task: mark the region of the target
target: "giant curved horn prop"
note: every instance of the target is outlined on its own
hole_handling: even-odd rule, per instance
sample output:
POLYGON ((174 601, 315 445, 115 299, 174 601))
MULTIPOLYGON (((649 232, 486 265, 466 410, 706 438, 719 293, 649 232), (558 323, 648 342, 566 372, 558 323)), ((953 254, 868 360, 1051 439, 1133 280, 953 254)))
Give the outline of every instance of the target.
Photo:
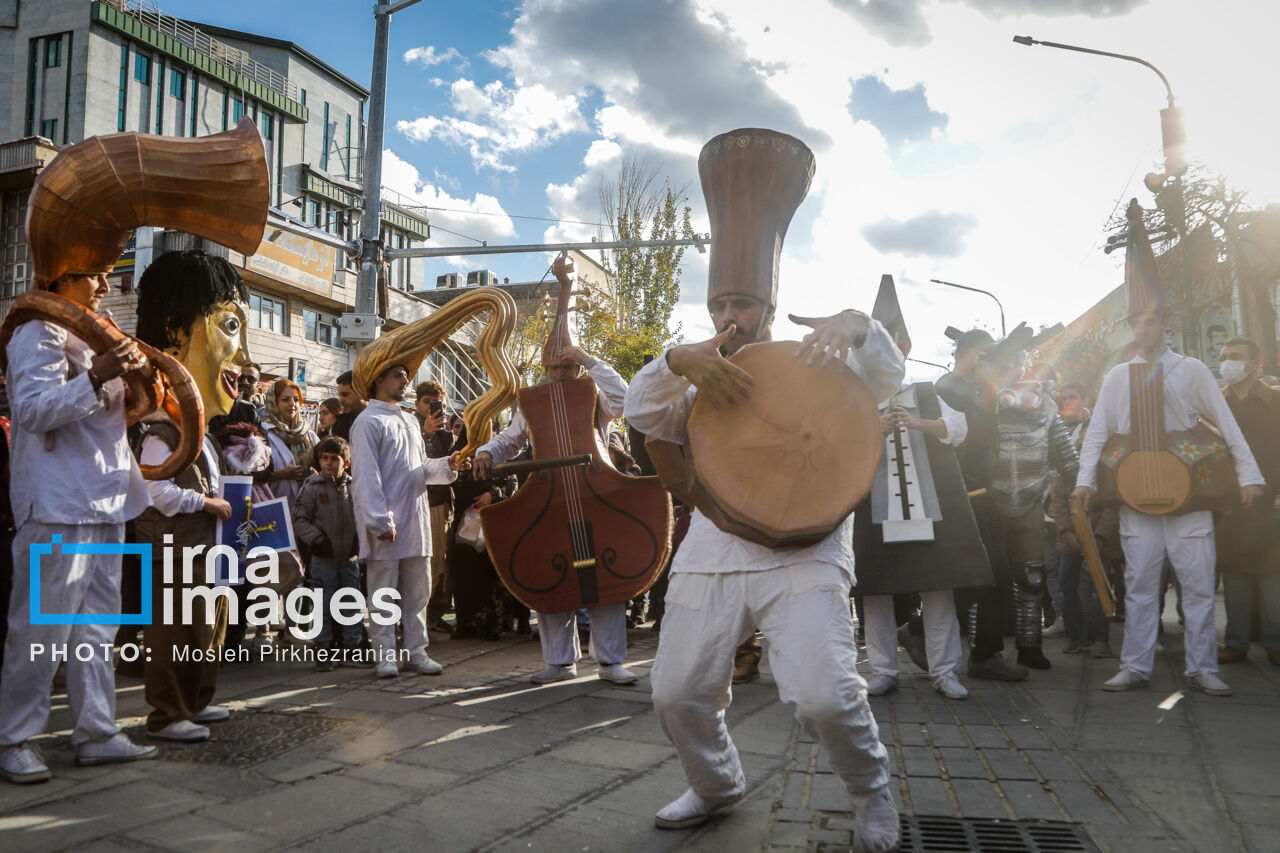
MULTIPOLYGON (((38 175, 29 197, 26 228, 37 289, 17 296, 0 329, 0 368, 6 367, 5 347, 18 325, 37 318, 64 327, 101 353, 129 337, 108 317, 99 316, 47 290, 63 274, 100 274, 111 270, 123 251, 134 228, 145 225, 177 229, 227 246, 245 255, 253 255, 262 239, 268 211, 270 184, 263 142, 252 120, 244 117, 233 130, 204 137, 180 139, 135 133, 123 133, 92 137, 65 149, 38 175)), ((174 421, 180 432, 179 444, 161 466, 140 465, 146 479, 170 479, 191 465, 200 452, 205 428, 203 405, 193 378, 178 360, 134 338, 149 363, 122 375, 126 388, 126 420, 129 425, 161 407, 174 421)))
POLYGON ((126 388, 126 422, 130 425, 161 407, 179 428, 180 443, 161 465, 139 464, 144 478, 154 480, 172 479, 192 464, 202 446, 204 408, 196 383, 182 363, 172 356, 128 335, 108 316, 96 314, 57 294, 40 291, 32 291, 19 296, 0 327, 0 355, 17 327, 30 320, 45 320, 66 329, 100 354, 124 340, 133 340, 147 361, 140 367, 128 371, 121 376, 126 388), (184 424, 200 425, 200 429, 181 429, 184 424))
POLYGON ((520 382, 519 375, 505 348, 515 326, 516 310, 514 301, 506 291, 495 287, 483 287, 454 299, 429 316, 413 322, 384 335, 361 350, 353 370, 353 380, 358 393, 367 394, 377 378, 393 365, 403 365, 413 376, 429 353, 438 347, 458 329, 478 315, 487 311, 491 314, 476 342, 477 357, 492 382, 490 390, 469 403, 464 414, 469 443, 460 451, 463 457, 469 457, 492 437, 492 417, 514 401, 520 382))

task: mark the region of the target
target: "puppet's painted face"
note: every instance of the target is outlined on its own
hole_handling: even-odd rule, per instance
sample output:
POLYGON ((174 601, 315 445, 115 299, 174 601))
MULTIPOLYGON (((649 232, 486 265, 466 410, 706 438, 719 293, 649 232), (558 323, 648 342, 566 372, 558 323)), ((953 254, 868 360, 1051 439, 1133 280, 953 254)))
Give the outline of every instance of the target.
POLYGON ((177 356, 195 380, 203 401, 206 419, 228 414, 237 396, 237 382, 240 365, 249 361, 246 333, 246 306, 240 302, 224 301, 215 304, 207 314, 198 318, 187 331, 184 342, 178 348, 177 356))

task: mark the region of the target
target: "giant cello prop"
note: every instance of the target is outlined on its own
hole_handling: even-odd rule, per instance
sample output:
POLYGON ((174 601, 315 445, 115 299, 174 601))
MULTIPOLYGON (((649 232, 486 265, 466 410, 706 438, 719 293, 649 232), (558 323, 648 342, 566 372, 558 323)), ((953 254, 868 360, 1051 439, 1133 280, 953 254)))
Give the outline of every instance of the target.
MULTIPOLYGON (((500 578, 516 598, 538 612, 557 612, 627 601, 639 595, 656 580, 669 554, 673 516, 671 502, 657 477, 630 477, 615 470, 597 437, 597 389, 593 380, 585 376, 526 388, 518 393, 519 408, 528 425, 535 469, 512 498, 482 509, 481 515, 488 551, 500 578)), ((557 265, 555 272, 560 285, 555 316, 544 351, 544 362, 558 359, 561 349, 573 344, 568 322, 572 289, 568 266, 557 265)), ((507 466, 495 466, 495 473, 515 470, 507 466)))
MULTIPOLYGON (((1131 432, 1111 435, 1103 448, 1098 471, 1099 499, 1118 500, 1135 511, 1150 515, 1179 515, 1199 510, 1228 511, 1239 505, 1239 487, 1228 446, 1216 427, 1201 419, 1178 430, 1166 430, 1166 407, 1182 422, 1181 400, 1166 401, 1165 366, 1159 361, 1151 363, 1134 362, 1127 366, 1129 383, 1131 432)), ((1126 288, 1130 315, 1164 310, 1165 305, 1154 257, 1141 216, 1142 209, 1134 199, 1127 210, 1126 288)), ((1178 362, 1169 371, 1178 369, 1178 362)))
MULTIPOLYGON (((794 356, 798 343, 767 341, 767 327, 754 331, 763 342, 746 345, 729 359, 756 379, 750 398, 719 409, 698 396, 688 421, 688 438, 684 446, 649 436, 645 445, 665 487, 684 502, 697 508, 722 530, 772 548, 798 547, 820 541, 837 528, 870 491, 883 447, 877 402, 865 385, 845 364, 810 365, 794 356)), ((789 222, 807 193, 814 171, 814 154, 797 138, 772 130, 745 127, 710 139, 699 155, 699 170, 714 239, 710 256, 708 300, 734 294, 753 296, 767 306, 762 325, 772 320, 781 248, 789 222)))
MULTIPOLYGON (((38 175, 28 203, 26 229, 38 289, 17 296, 0 329, 0 369, 7 368, 5 349, 16 328, 29 320, 43 320, 67 329, 99 354, 130 338, 108 314, 98 315, 47 289, 64 273, 96 274, 110 269, 123 252, 134 228, 145 225, 177 229, 252 256, 263 238, 269 203, 269 179, 263 142, 250 118, 243 118, 234 130, 199 138, 178 139, 130 132, 90 138, 65 149, 38 175)), ((161 408, 179 428, 180 442, 161 465, 139 465, 144 478, 155 480, 171 479, 191 465, 200 452, 205 428, 203 404, 193 378, 177 359, 135 338, 145 363, 124 373, 126 423, 130 425, 161 408)))

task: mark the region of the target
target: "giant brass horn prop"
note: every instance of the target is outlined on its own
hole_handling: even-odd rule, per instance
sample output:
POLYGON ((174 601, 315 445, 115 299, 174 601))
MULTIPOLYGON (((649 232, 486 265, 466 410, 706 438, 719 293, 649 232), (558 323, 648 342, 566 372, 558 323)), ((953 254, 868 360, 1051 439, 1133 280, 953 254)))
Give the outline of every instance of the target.
MULTIPOLYGON (((262 239, 269 202, 269 179, 263 143, 252 121, 245 117, 232 131, 198 138, 179 139, 134 133, 123 133, 89 138, 62 151, 38 176, 30 194, 26 224, 37 289, 17 297, 0 330, 0 367, 5 366, 4 349, 17 326, 35 318, 64 327, 101 353, 128 337, 110 318, 99 316, 47 290, 64 274, 104 274, 110 271, 128 244, 132 228, 150 226, 176 229, 222 244, 248 256, 254 253, 262 239)), ((160 466, 140 466, 147 479, 170 479, 192 464, 199 452, 205 427, 202 401, 192 377, 177 360, 139 342, 148 362, 124 374, 128 424, 161 407, 178 425, 182 440, 172 454, 160 466)))
POLYGON ((487 311, 491 315, 476 339, 475 348, 480 364, 492 382, 491 389, 468 404, 464 414, 469 443, 459 452, 466 458, 491 439, 493 417, 512 403, 519 388, 519 375, 505 348, 514 328, 516 316, 516 305, 508 292, 496 287, 483 287, 454 299, 429 316, 408 324, 384 335, 361 350, 353 370, 353 380, 358 393, 369 394, 374 381, 392 365, 403 365, 413 377, 426 356, 472 319, 487 311))

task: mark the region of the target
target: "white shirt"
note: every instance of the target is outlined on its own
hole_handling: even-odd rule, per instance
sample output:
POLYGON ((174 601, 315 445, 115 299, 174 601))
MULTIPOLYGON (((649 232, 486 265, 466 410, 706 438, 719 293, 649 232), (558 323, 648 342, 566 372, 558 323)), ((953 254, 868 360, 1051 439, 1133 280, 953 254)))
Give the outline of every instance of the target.
POLYGON ((448 457, 433 459, 426 457, 418 420, 392 403, 371 399, 353 423, 350 434, 352 491, 361 558, 377 560, 394 560, 431 555, 430 511, 426 490, 427 485, 452 483, 456 478, 448 457), (377 539, 378 535, 395 530, 395 542, 377 539))
POLYGON ((150 504, 146 485, 126 439, 123 381, 117 378, 106 382, 96 394, 87 373, 95 354, 89 346, 65 330, 45 321, 33 320, 20 325, 6 347, 8 357, 7 386, 12 419, 10 490, 16 526, 30 520, 52 524, 120 524, 137 516, 150 504))
MULTIPOLYGON (((592 358, 587 365, 587 374, 596 383, 597 391, 598 411, 605 416, 597 419, 596 429, 598 438, 602 445, 603 458, 609 458, 603 449, 603 443, 607 443, 605 428, 609 422, 623 414, 624 403, 628 388, 624 379, 609 365, 598 359, 592 358)), ((523 451, 528 441, 528 426, 523 414, 517 411, 510 425, 476 452, 488 452, 494 463, 499 464, 510 460, 523 451)))
MULTIPOLYGON (((153 505, 166 516, 171 517, 181 513, 195 513, 203 510, 205 495, 200 492, 178 486, 174 479, 161 480, 146 480, 146 486, 153 505)), ((151 435, 143 439, 140 462, 147 465, 160 465, 167 459, 170 450, 165 442, 157 436, 151 435)), ((203 440, 202 450, 209 473, 209 480, 216 496, 219 485, 219 467, 218 454, 207 434, 203 440)))
MULTIPOLYGON (((721 530, 699 511, 694 510, 689 530, 674 559, 671 572, 710 573, 760 571, 808 562, 824 562, 840 567, 853 578, 852 514, 821 542, 803 548, 775 550, 721 530)), ((646 435, 682 444, 687 440, 687 423, 698 390, 687 379, 671 372, 665 352, 636 374, 626 397, 625 413, 629 422, 646 435)), ((879 322, 872 319, 864 344, 850 352, 845 362, 863 381, 878 401, 884 401, 898 389, 905 374, 905 360, 893 339, 879 322)))
MULTIPOLYGON (((1248 446, 1209 368, 1197 359, 1179 355, 1166 348, 1159 357, 1164 372, 1165 430, 1189 430, 1202 415, 1221 432, 1232 453, 1239 485, 1263 485, 1265 481, 1248 446)), ((1130 408, 1129 363, 1148 363, 1141 355, 1136 355, 1130 362, 1113 367, 1103 381, 1081 449, 1077 485, 1096 490, 1096 470, 1103 447, 1111 434, 1130 434, 1132 427, 1130 408)))

